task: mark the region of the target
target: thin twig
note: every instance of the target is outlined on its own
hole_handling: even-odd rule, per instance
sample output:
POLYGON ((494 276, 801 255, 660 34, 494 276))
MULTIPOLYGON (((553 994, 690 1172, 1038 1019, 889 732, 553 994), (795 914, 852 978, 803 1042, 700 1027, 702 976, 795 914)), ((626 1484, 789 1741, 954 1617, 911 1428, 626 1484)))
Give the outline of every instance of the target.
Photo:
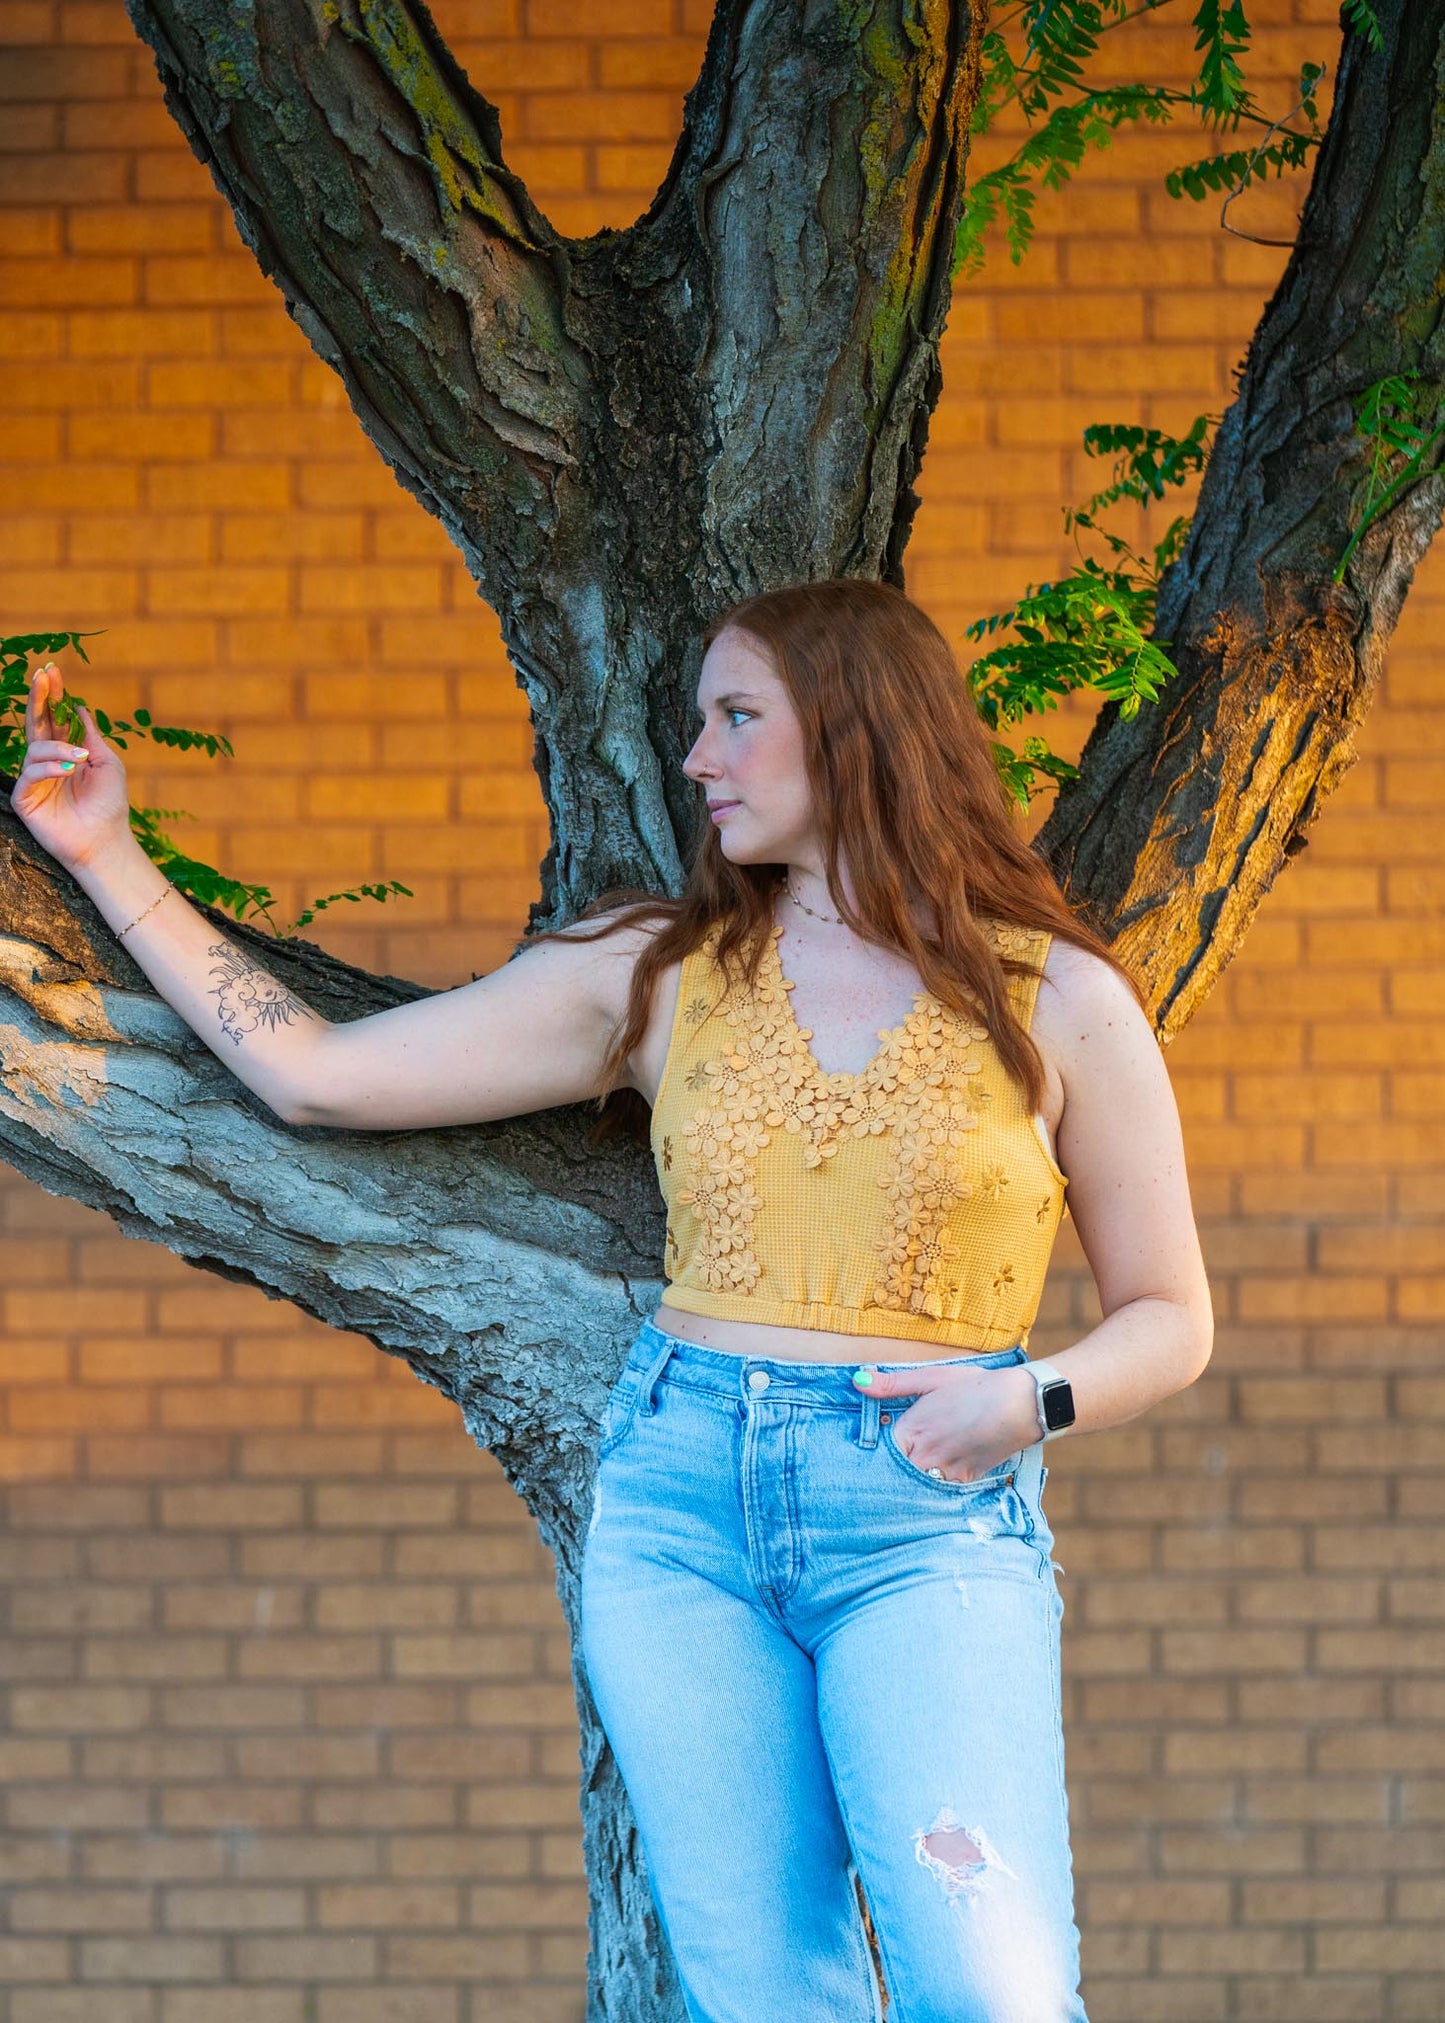
POLYGON ((1270 126, 1252 154, 1235 186, 1224 199, 1219 220, 1221 228, 1249 242, 1267 246, 1294 247, 1296 238, 1285 239, 1267 238, 1240 230, 1229 223, 1227 215, 1229 209, 1250 182, 1252 170, 1275 133, 1283 129, 1288 121, 1304 108, 1308 94, 1302 94, 1298 101, 1283 115, 1270 126))

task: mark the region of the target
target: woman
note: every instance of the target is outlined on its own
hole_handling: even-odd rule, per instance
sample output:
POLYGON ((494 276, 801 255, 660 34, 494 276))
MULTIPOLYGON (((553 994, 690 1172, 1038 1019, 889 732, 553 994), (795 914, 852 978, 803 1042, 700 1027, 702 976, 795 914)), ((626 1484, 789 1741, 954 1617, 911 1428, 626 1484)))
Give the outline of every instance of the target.
POLYGON ((1209 1358, 1212 1322, 1169 1079, 1134 986, 1017 835, 984 730, 942 635, 900 592, 839 580, 750 599, 709 630, 697 694, 701 728, 683 766, 710 808, 681 900, 615 895, 480 982, 342 1026, 320 1019, 187 905, 130 839, 123 767, 86 715, 83 748, 54 740, 55 670, 36 675, 16 812, 86 889, 164 997, 283 1120, 357 1130, 458 1124, 584 1099, 646 1101, 667 1218, 667 1291, 636 1339, 608 1404, 582 1578, 582 1657, 639 1822, 653 1894, 698 2023, 860 2023, 881 2013, 857 1888, 870 1911, 896 2023, 1081 2023, 1060 1720, 1058 1592, 1041 1498, 1045 1439, 1119 1425, 1192 1382, 1209 1358), (1065 1189, 1105 1318, 1047 1366, 1025 1353, 1065 1189))

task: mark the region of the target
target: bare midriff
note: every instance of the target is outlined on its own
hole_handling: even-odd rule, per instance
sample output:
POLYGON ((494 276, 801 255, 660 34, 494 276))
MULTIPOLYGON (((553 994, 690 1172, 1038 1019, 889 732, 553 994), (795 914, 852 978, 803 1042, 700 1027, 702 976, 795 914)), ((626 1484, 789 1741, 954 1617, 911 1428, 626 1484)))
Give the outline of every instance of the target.
POLYGON ((901 1363, 948 1359, 970 1351, 964 1346, 911 1341, 904 1339, 733 1320, 695 1314, 663 1303, 659 1305, 652 1322, 659 1330, 708 1349, 760 1358, 860 1364, 879 1362, 901 1363))

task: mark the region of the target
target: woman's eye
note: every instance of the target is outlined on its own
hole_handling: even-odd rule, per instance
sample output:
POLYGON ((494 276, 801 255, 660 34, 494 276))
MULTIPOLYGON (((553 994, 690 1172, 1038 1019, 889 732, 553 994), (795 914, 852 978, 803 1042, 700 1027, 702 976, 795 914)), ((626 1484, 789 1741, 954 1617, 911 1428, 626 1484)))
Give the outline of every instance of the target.
POLYGON ((746 718, 750 718, 752 713, 746 710, 739 708, 732 708, 727 713, 729 717, 742 716, 746 718))

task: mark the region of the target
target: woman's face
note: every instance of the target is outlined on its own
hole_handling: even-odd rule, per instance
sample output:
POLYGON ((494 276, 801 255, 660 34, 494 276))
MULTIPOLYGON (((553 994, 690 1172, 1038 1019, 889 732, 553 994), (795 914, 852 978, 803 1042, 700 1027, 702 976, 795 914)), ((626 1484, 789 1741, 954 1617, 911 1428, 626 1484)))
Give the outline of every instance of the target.
POLYGON ((703 724, 683 766, 687 776, 703 786, 724 855, 733 863, 810 863, 818 854, 811 790, 806 775, 804 735, 793 706, 766 650, 744 633, 729 629, 720 634, 706 653, 701 667, 697 705, 703 724))

